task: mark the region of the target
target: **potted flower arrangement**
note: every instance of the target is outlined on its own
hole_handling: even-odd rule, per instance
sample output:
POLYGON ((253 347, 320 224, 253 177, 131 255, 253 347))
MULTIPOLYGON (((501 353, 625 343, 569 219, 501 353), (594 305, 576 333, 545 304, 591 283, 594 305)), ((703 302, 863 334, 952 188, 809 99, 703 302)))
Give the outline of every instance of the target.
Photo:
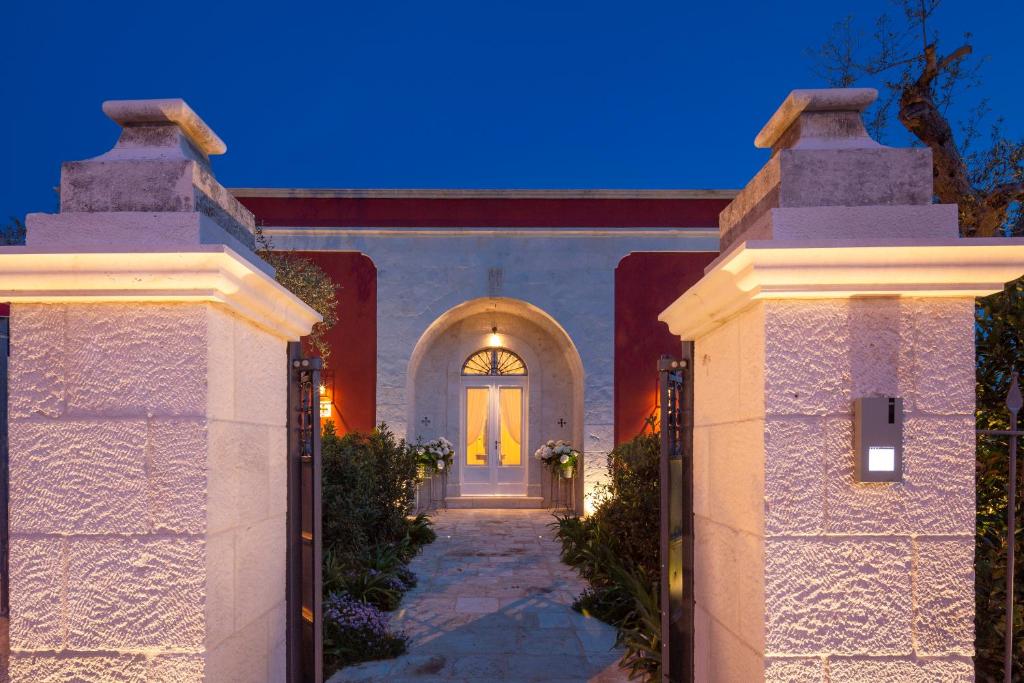
POLYGON ((566 441, 559 440, 557 441, 549 441, 539 447, 534 453, 534 457, 551 468, 553 473, 558 473, 562 478, 569 479, 573 477, 578 460, 581 453, 566 441))
POLYGON ((443 437, 423 444, 418 444, 416 448, 416 460, 420 480, 439 472, 443 472, 452 465, 454 451, 453 444, 443 437))

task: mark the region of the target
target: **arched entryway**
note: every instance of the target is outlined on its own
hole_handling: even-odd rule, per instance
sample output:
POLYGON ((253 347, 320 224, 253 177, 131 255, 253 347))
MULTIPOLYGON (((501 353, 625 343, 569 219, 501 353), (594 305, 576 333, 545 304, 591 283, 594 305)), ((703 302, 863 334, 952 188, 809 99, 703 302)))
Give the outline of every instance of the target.
MULTIPOLYGON (((525 301, 507 298, 482 298, 462 303, 439 316, 421 336, 410 360, 408 434, 410 441, 446 438, 455 444, 456 458, 448 483, 449 498, 490 497, 515 507, 543 506, 550 496, 549 479, 532 454, 544 440, 563 439, 581 447, 583 440, 583 368, 575 346, 565 331, 550 315, 525 301)), ((576 481, 577 490, 582 490, 582 481, 576 481)))

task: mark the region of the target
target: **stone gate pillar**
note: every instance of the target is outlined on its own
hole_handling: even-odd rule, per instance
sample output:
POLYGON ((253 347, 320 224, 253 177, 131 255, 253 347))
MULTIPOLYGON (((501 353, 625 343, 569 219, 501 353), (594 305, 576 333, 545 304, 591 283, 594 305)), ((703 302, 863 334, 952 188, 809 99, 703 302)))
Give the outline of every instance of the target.
POLYGON ((272 270, 253 253, 253 217, 213 177, 207 156, 225 152, 223 142, 180 100, 105 102, 104 111, 124 128, 114 149, 94 159, 63 164, 59 214, 30 214, 26 247, 0 248, 0 301, 11 301, 10 418, 10 680, 17 682, 52 680, 169 681, 283 681, 285 664, 286 342, 307 333, 320 317, 274 281, 272 270))
POLYGON ((660 315, 675 333, 695 343, 694 513, 695 521, 696 672, 699 681, 787 681, 972 680, 974 489, 974 298, 997 291, 1024 272, 1024 244, 1019 240, 958 238, 956 206, 933 204, 930 150, 885 148, 868 137, 860 114, 878 95, 871 89, 793 91, 759 135, 755 144, 773 150, 770 160, 721 214, 722 252, 701 280, 660 315), (904 473, 900 483, 857 483, 854 474, 853 400, 873 396, 903 397, 904 473))

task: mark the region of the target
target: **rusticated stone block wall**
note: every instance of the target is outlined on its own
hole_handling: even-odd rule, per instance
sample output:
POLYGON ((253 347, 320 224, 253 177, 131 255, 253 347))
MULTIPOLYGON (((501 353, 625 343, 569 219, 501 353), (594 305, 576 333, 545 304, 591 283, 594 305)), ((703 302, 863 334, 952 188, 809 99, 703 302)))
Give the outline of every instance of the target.
POLYGON ((16 305, 12 306, 10 379, 11 681, 39 681, 51 678, 125 681, 252 680, 280 681, 284 678, 285 342, 214 306, 202 304, 16 305))
POLYGON ((694 357, 694 492, 695 544, 694 560, 696 681, 752 681, 760 679, 763 666, 764 619, 764 517, 763 492, 765 485, 764 450, 764 310, 755 305, 696 341, 694 357))
POLYGON ((947 681, 972 680, 973 628, 974 370, 973 301, 966 299, 874 299, 759 302, 696 343, 695 485, 698 676, 700 680, 861 681, 931 678, 947 681), (853 481, 852 401, 859 396, 894 395, 905 398, 904 482, 896 484, 861 484, 853 481))

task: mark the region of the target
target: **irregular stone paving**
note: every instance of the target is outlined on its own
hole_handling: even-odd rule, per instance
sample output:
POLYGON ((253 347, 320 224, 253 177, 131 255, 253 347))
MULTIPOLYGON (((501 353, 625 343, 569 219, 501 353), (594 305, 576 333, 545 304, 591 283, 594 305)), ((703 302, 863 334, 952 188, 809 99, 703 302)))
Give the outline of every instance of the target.
POLYGON ((352 683, 368 681, 411 682, 436 682, 543 681, 550 683, 618 683, 629 678, 616 664, 622 653, 613 647, 616 634, 611 626, 572 611, 571 603, 585 586, 572 569, 559 561, 559 546, 548 524, 554 520, 549 510, 440 510, 434 517, 438 539, 413 560, 411 567, 418 577, 418 587, 406 594, 400 608, 393 614, 392 627, 405 631, 410 637, 409 653, 396 659, 347 667, 330 678, 328 683, 352 683))

